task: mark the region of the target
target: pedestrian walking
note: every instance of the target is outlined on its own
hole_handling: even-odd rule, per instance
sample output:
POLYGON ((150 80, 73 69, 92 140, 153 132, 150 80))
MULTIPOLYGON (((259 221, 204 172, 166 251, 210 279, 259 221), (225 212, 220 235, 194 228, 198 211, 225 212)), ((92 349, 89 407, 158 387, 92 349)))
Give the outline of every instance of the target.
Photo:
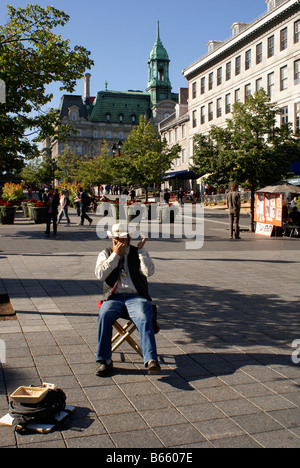
POLYGON ((240 195, 238 191, 238 186, 235 182, 231 187, 231 189, 226 198, 228 210, 229 210, 229 224, 230 238, 233 239, 233 229, 235 232, 235 239, 240 239, 240 230, 239 226, 240 210, 241 204, 240 195))
POLYGON ((58 217, 58 224, 60 223, 63 216, 65 216, 67 223, 68 227, 70 224, 70 219, 68 213, 68 208, 69 200, 66 194, 65 190, 64 190, 61 192, 60 201, 61 210, 58 217))
POLYGON ((80 211, 81 219, 80 223, 77 224, 80 225, 84 225, 84 221, 85 219, 90 222, 88 223, 91 225, 93 221, 93 219, 89 217, 86 213, 86 210, 89 205, 90 205, 91 201, 90 197, 83 191, 83 187, 79 189, 80 193, 79 197, 80 203, 80 211))

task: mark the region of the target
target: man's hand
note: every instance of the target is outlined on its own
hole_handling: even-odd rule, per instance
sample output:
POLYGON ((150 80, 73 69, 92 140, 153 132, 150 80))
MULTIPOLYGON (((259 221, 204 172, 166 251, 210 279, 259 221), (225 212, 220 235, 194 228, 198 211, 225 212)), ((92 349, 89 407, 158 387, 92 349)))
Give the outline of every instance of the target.
POLYGON ((114 253, 115 253, 121 257, 124 253, 126 249, 127 245, 127 242, 122 242, 117 239, 113 239, 113 249, 112 249, 114 253))
POLYGON ((142 232, 140 235, 142 239, 141 240, 139 243, 137 249, 138 247, 138 250, 142 249, 144 246, 147 240, 145 235, 142 232))

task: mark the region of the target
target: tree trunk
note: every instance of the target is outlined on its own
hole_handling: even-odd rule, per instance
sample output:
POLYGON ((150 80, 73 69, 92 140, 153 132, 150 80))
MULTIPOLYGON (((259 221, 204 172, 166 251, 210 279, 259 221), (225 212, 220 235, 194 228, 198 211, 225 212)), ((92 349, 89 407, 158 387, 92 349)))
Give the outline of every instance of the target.
POLYGON ((251 195, 250 212, 250 221, 249 232, 253 233, 254 231, 254 221, 255 203, 255 192, 252 188, 251 191, 251 195))
POLYGON ((145 185, 145 194, 146 200, 145 200, 147 203, 148 199, 148 185, 145 185))

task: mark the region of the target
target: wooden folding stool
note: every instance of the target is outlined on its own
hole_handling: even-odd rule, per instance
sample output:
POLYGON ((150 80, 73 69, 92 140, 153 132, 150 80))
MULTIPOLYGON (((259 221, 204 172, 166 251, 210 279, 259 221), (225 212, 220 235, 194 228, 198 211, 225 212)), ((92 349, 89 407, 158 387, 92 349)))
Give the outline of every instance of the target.
POLYGON ((131 335, 136 329, 135 325, 129 318, 124 326, 117 320, 113 326, 117 332, 112 339, 112 352, 116 351, 119 346, 125 341, 142 357, 144 356, 140 347, 136 342, 131 335))
MULTIPOLYGON (((125 306, 121 318, 126 320, 125 326, 121 323, 120 319, 115 322, 113 326, 116 332, 112 339, 112 352, 116 351, 119 347, 125 341, 142 357, 144 356, 140 347, 132 336, 133 332, 137 329, 135 325, 129 317, 127 310, 125 306)), ((152 303, 153 313, 153 325, 154 333, 156 334, 161 330, 157 322, 157 306, 152 303)), ((102 305, 102 300, 98 304, 98 308, 100 309, 102 305)))

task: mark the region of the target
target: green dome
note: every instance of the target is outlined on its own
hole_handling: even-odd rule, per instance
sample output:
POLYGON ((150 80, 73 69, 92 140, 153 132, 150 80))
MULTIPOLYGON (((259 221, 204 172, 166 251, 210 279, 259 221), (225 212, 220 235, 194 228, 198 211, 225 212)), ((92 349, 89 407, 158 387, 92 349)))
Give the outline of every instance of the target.
POLYGON ((149 58, 148 62, 149 62, 153 60, 158 60, 169 61, 169 57, 167 52, 162 43, 160 38, 159 25, 159 20, 157 23, 157 39, 151 52, 149 58))

